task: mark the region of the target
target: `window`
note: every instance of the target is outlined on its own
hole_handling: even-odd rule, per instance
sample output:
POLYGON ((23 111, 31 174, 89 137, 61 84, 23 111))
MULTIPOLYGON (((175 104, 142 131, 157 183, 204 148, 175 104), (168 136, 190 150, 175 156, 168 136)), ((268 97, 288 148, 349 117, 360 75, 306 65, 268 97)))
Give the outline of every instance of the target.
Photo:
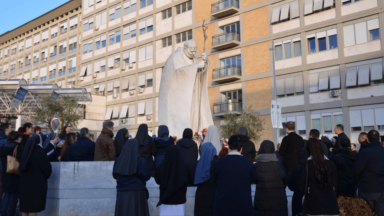
POLYGON ((52 27, 51 28, 51 38, 53 38, 57 36, 58 28, 58 26, 56 25, 52 27))
POLYGON ((136 6, 137 4, 136 5, 136 0, 131 0, 129 1, 125 1, 124 4, 124 13, 127 14, 132 13, 130 12, 135 12, 137 8, 136 6))
POLYGON ((33 66, 37 66, 39 63, 39 53, 37 50, 35 53, 34 51, 33 58, 33 66))
POLYGON ((57 45, 52 45, 50 48, 50 60, 56 59, 57 53, 57 45))
POLYGON ((76 56, 69 58, 69 65, 68 74, 70 74, 76 72, 76 56))
POLYGON ((153 58, 153 45, 149 45, 139 48, 139 62, 151 59, 153 58))
POLYGON ((92 29, 93 29, 93 17, 91 17, 84 20, 84 31, 86 31, 92 29))
POLYGON ((377 106, 373 106, 364 108, 355 107, 351 107, 349 112, 350 118, 350 125, 353 132, 360 132, 362 131, 367 132, 374 129, 379 130, 383 130, 384 128, 384 108, 379 105, 379 106, 375 105, 377 106))
POLYGON ((282 129, 280 129, 280 136, 285 136, 286 134, 285 127, 286 123, 290 121, 295 122, 295 128, 298 134, 305 135, 306 135, 306 130, 305 115, 297 115, 297 114, 292 116, 292 114, 288 115, 290 116, 283 116, 282 119, 282 129))
POLYGON ((153 4, 153 0, 140 0, 140 8, 144 8, 145 7, 153 4))
POLYGON ((364 86, 372 84, 378 84, 383 82, 383 70, 381 58, 376 60, 373 60, 360 62, 352 64, 347 65, 346 80, 346 87, 349 88, 353 87, 364 86), (357 66, 355 65, 358 64, 357 66))
POLYGON ((309 53, 315 53, 316 51, 316 44, 315 37, 311 38, 308 38, 308 43, 309 53))
POLYGON ((220 27, 220 28, 224 34, 225 31, 226 33, 235 32, 240 33, 240 24, 239 22, 235 22, 237 23, 233 23, 225 26, 220 27))
POLYGON ((49 79, 55 79, 56 77, 56 64, 52 65, 51 64, 49 68, 50 72, 49 75, 49 79))
POLYGON ((189 2, 186 2, 176 6, 176 13, 177 15, 188 11, 191 10, 192 10, 192 1, 187 1, 189 2))
POLYGON ((136 23, 132 23, 130 24, 129 24, 125 26, 124 26, 123 30, 124 36, 124 40, 128 40, 127 39, 136 37, 136 23))
POLYGON ((303 76, 301 75, 297 75, 295 76, 284 76, 278 77, 276 78, 277 96, 280 97, 285 97, 304 94, 304 87, 303 76))
MULTIPOLYGON (((86 9, 93 6, 94 4, 94 0, 84 0, 84 4, 82 5, 84 5, 84 9, 86 9)), ((101 0, 97 0, 99 1, 101 0)))
POLYGON ((176 44, 187 41, 187 40, 191 40, 192 38, 192 30, 188 30, 190 31, 181 32, 183 33, 176 34, 176 44))
POLYGON ((140 34, 144 34, 150 32, 154 31, 153 30, 153 18, 151 17, 143 20, 142 20, 139 22, 140 34))
POLYGON ((67 46, 67 42, 66 40, 59 43, 59 56, 61 57, 66 55, 67 46))
POLYGON ((63 34, 67 32, 67 21, 65 21, 61 23, 60 26, 60 33, 63 34))
POLYGON ((112 69, 120 67, 120 55, 115 55, 117 56, 112 56, 108 58, 108 66, 109 70, 113 70, 112 69))
POLYGON ((102 35, 104 36, 96 37, 95 40, 96 46, 96 50, 100 49, 101 48, 106 47, 106 35, 102 35))
POLYGON ((166 19, 172 17, 172 8, 169 8, 169 9, 162 11, 162 19, 166 19))
POLYGON ((42 42, 44 42, 48 40, 49 36, 48 29, 44 30, 43 29, 42 36, 42 42))
POLYGON ((361 0, 342 0, 342 4, 345 5, 346 5, 360 1, 361 0))
POLYGON ((42 82, 46 81, 47 71, 47 67, 43 67, 45 68, 40 68, 40 82, 42 82))
POLYGON ((234 66, 241 67, 241 55, 237 55, 239 56, 233 56, 228 58, 220 59, 221 65, 219 66, 223 68, 228 67, 232 67, 234 66))
POLYGON ((83 46, 83 52, 84 54, 88 52, 88 43, 85 43, 83 46))
POLYGON ((309 72, 310 93, 315 93, 321 91, 326 91, 330 90, 339 89, 341 88, 340 83, 340 74, 339 69, 337 69, 333 67, 332 67, 328 69, 323 69, 322 71, 316 72, 309 72))
POLYGON ((166 38, 163 38, 162 41, 162 47, 172 46, 172 37, 170 36, 166 38))
POLYGON ((300 38, 294 38, 296 39, 286 40, 282 41, 284 42, 279 42, 275 43, 275 55, 276 61, 285 59, 289 59, 289 58, 301 56, 301 43, 300 38), (293 44, 293 49, 292 47, 293 44))
POLYGON ((319 47, 319 51, 322 51, 327 50, 326 38, 319 38, 318 41, 319 47))
POLYGON ((343 28, 344 34, 344 43, 345 47, 365 43, 370 41, 379 40, 380 38, 379 20, 380 19, 377 18, 357 23, 344 26, 343 28))
POLYGON ((139 81, 138 86, 142 88, 151 87, 153 86, 153 73, 148 73, 146 74, 140 74, 139 77, 139 81))
POLYGON ((119 5, 115 6, 112 6, 114 7, 110 8, 109 12, 110 16, 110 21, 112 21, 116 19, 121 17, 121 6, 119 5))
POLYGON ((137 62, 136 61, 136 50, 130 50, 132 51, 128 51, 124 53, 123 54, 123 59, 126 64, 131 63, 137 62))
MULTIPOLYGON (((34 35, 34 45, 36 45, 40 43, 40 33, 38 33, 34 35)), ((19 49, 22 50, 24 49, 23 44, 25 43, 21 42, 21 44, 19 41, 19 49)))
POLYGON ((121 40, 121 32, 119 31, 114 32, 110 33, 109 38, 109 45, 111 45, 115 43, 119 43, 121 40))
POLYGON ((69 53, 72 53, 77 51, 77 38, 76 36, 74 37, 69 39, 69 53))
POLYGON ((104 72, 106 69, 106 63, 105 59, 101 59, 94 62, 94 71, 95 73, 104 72))
POLYGON ((70 29, 73 30, 77 28, 78 17, 76 16, 72 17, 70 19, 70 29))
POLYGON ((271 24, 274 24, 282 22, 291 20, 299 17, 299 4, 298 0, 274 7, 272 11, 271 24))
POLYGON ((97 29, 100 25, 105 24, 106 24, 107 20, 107 12, 105 11, 101 13, 96 15, 96 27, 97 29))
POLYGON ((332 0, 324 0, 324 2, 320 0, 305 0, 304 11, 304 16, 309 15, 315 12, 317 12, 329 9, 333 7, 334 7, 334 1, 332 0))
POLYGON ((58 63, 59 77, 64 76, 66 73, 65 69, 66 65, 66 60, 63 60, 58 63))
POLYGON ((329 37, 329 43, 330 49, 333 49, 338 48, 337 35, 332 35, 330 36, 329 37))

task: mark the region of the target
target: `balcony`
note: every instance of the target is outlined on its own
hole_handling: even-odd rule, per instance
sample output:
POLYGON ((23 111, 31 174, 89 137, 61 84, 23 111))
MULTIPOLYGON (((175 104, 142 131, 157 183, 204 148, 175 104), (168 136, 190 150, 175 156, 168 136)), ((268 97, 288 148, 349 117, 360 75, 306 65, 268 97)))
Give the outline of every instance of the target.
POLYGON ((232 66, 226 67, 213 69, 213 77, 212 81, 215 82, 221 83, 233 81, 241 79, 241 68, 242 67, 234 65, 236 66, 232 66))
POLYGON ((213 104, 213 116, 222 116, 227 113, 236 114, 240 114, 240 112, 242 109, 242 102, 230 102, 230 99, 228 103, 219 103, 213 104))
POLYGON ((218 18, 222 17, 239 12, 239 1, 237 0, 221 0, 221 1, 214 3, 211 6, 211 15, 214 17, 218 18))
POLYGON ((220 50, 225 49, 232 47, 237 46, 240 44, 240 33, 234 31, 232 32, 226 32, 212 37, 212 49, 220 50))

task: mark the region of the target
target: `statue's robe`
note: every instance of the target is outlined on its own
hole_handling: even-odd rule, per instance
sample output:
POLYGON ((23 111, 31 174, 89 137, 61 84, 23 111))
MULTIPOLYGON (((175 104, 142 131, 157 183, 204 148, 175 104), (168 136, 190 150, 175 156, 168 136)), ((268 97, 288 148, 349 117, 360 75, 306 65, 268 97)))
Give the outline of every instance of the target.
POLYGON ((159 125, 164 125, 168 126, 171 135, 181 139, 185 128, 190 128, 195 132, 214 124, 213 123, 208 94, 208 74, 209 62, 198 72, 198 61, 196 58, 190 59, 184 54, 183 48, 178 48, 167 60, 164 66, 160 85, 158 105, 158 119, 159 125), (200 127, 198 127, 199 121, 199 104, 200 106, 200 127))

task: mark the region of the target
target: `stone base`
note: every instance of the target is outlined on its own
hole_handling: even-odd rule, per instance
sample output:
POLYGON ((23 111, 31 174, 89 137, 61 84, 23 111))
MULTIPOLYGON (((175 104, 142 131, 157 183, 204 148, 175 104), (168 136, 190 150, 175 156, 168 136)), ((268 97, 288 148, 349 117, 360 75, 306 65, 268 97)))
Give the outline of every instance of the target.
MULTIPOLYGON (((47 197, 46 210, 40 213, 39 216, 114 216, 116 197, 116 182, 112 175, 113 162, 52 162, 52 175, 48 182, 48 192, 47 197)), ((159 199, 159 187, 152 177, 147 183, 147 188, 149 192, 149 198, 148 203, 151 216, 159 216, 159 208, 156 207, 159 199)), ((188 187, 187 194, 187 202, 185 206, 186 216, 193 216, 195 199, 196 187, 188 187)), ((291 211, 292 192, 287 189, 288 204, 289 214, 291 211)), ((252 185, 252 198, 255 193, 255 185, 252 185)))

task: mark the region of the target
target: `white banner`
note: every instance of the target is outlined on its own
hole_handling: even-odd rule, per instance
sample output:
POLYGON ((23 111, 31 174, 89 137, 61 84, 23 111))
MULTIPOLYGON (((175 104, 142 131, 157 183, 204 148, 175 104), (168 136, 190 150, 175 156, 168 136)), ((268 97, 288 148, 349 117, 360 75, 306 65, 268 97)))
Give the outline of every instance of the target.
POLYGON ((275 100, 272 100, 271 103, 271 119, 273 128, 278 128, 277 113, 277 105, 275 100))
POLYGON ((282 124, 282 113, 281 109, 282 111, 281 102, 279 101, 277 101, 276 105, 277 115, 276 113, 277 118, 277 122, 278 126, 277 128, 283 129, 282 124))

